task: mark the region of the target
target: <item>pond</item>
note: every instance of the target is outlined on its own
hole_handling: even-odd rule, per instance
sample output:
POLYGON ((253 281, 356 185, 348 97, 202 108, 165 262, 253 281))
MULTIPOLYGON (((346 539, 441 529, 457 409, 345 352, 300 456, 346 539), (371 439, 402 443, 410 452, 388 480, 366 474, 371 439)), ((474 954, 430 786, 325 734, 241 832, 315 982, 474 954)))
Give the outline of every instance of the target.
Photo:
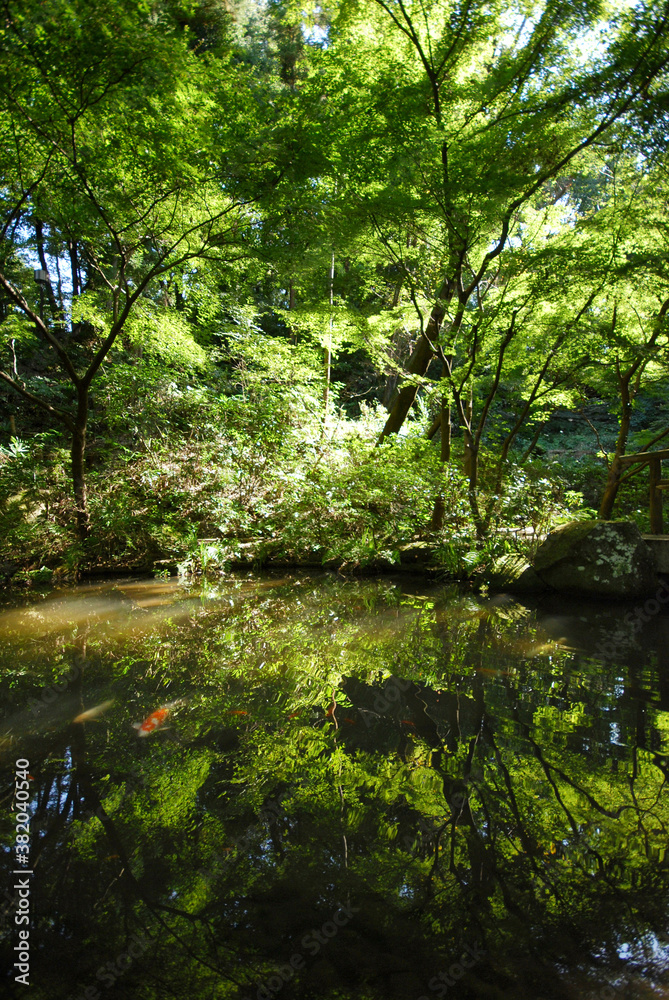
POLYGON ((176 580, 114 580, 24 596, 0 607, 3 873, 0 893, 4 995, 43 1000, 97 1000, 108 997, 255 1000, 300 998, 431 1000, 435 998, 639 998, 669 996, 668 908, 669 617, 658 601, 637 608, 549 599, 524 603, 504 595, 484 597, 412 577, 346 580, 334 574, 232 577, 195 586, 176 580))

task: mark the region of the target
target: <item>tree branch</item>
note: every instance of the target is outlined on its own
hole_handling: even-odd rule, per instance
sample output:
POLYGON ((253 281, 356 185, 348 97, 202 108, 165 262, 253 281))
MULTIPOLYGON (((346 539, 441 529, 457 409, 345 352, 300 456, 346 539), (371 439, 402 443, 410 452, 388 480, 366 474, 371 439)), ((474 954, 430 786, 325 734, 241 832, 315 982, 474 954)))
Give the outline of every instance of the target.
POLYGON ((0 369, 0 379, 12 388, 20 395, 29 402, 41 408, 64 424, 70 431, 74 431, 75 427, 74 422, 70 416, 64 411, 49 404, 28 390, 17 382, 0 369))
POLYGON ((81 380, 76 371, 69 356, 58 340, 42 320, 32 309, 22 295, 8 280, 4 274, 0 273, 0 285, 20 309, 36 326, 56 352, 63 368, 66 372, 75 386, 79 386, 81 380))

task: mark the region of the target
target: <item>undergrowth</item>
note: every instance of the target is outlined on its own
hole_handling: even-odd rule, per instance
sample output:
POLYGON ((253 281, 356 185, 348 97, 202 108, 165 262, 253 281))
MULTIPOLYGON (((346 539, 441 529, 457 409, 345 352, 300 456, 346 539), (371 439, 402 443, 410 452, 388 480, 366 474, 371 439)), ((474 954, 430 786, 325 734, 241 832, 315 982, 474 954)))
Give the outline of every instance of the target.
MULTIPOLYGON (((243 557, 259 563, 274 560, 355 568, 399 563, 402 546, 426 540, 445 574, 468 577, 508 549, 528 552, 533 541, 552 525, 573 517, 584 499, 549 462, 509 468, 505 490, 496 499, 491 535, 483 540, 477 537, 455 441, 455 459, 443 468, 435 444, 426 440, 418 424, 407 423, 403 434, 376 446, 385 413, 365 404, 356 420, 335 411, 324 422, 318 401, 297 390, 224 392, 210 388, 192 389, 183 378, 154 376, 148 393, 127 376, 96 410, 89 436, 87 482, 91 535, 83 544, 73 533, 67 443, 56 429, 24 439, 14 438, 0 452, 0 562, 38 572, 44 566, 66 576, 81 570, 147 569, 180 563, 192 570, 224 565, 243 557), (436 533, 429 529, 436 495, 444 497, 444 526, 436 533), (518 532, 531 526, 533 537, 518 532)), ((481 490, 482 502, 491 500, 484 475, 481 490)))

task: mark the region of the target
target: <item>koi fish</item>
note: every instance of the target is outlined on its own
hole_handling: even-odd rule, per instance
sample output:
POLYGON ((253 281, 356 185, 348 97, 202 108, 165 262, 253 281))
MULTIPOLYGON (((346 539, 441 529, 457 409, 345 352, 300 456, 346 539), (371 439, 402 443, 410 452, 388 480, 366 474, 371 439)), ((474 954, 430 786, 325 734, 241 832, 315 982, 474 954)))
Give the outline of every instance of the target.
POLYGON ((493 668, 477 667, 477 673, 492 677, 503 677, 512 676, 513 671, 493 668))
POLYGON ((73 719, 73 723, 84 723, 97 718, 110 708, 114 701, 112 699, 104 702, 99 705, 86 710, 78 715, 73 719))
POLYGON ((164 724, 173 709, 178 706, 185 703, 185 699, 177 699, 177 700, 167 704, 159 708, 152 713, 141 723, 132 723, 133 727, 137 730, 138 737, 145 737, 149 735, 164 724))

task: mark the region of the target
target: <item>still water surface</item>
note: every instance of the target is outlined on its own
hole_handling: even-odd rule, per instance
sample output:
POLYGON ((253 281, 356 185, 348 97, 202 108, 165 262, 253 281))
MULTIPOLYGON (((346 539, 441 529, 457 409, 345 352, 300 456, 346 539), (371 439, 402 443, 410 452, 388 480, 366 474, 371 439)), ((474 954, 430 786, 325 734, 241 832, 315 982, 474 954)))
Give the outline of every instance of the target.
POLYGON ((346 580, 331 575, 237 578, 191 588, 176 581, 112 581, 23 597, 0 607, 3 868, 0 901, 4 977, 0 993, 34 1000, 311 998, 365 1000, 639 998, 669 997, 669 803, 669 619, 663 611, 640 618, 632 608, 544 600, 530 605, 502 596, 487 599, 410 579, 346 580), (29 875, 16 877, 14 761, 28 761, 29 875), (11 887, 27 879, 30 888, 29 989, 15 981, 18 900, 11 887))

